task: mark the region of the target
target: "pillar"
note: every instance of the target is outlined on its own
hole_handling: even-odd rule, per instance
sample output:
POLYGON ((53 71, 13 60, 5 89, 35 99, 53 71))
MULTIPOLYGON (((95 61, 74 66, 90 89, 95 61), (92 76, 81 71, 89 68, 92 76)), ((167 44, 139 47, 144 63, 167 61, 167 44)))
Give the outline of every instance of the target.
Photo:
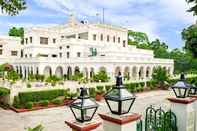
POLYGON ((172 112, 174 112, 177 118, 177 123, 178 131, 196 131, 195 128, 195 113, 194 104, 196 100, 196 98, 192 98, 188 97, 190 98, 168 98, 168 100, 169 100, 171 104, 171 108, 172 112))
POLYGON ((110 113, 105 113, 107 114, 99 114, 99 115, 103 120, 103 127, 104 131, 129 131, 127 130, 133 131, 137 131, 137 122, 141 117, 141 115, 135 113, 123 115, 122 116, 116 115, 114 115, 110 113))
POLYGON ((70 122, 69 120, 64 122, 73 130, 71 131, 90 131, 94 130, 100 126, 101 124, 101 122, 97 120, 98 121, 94 120, 91 120, 93 121, 81 123, 74 121, 71 120, 70 122))

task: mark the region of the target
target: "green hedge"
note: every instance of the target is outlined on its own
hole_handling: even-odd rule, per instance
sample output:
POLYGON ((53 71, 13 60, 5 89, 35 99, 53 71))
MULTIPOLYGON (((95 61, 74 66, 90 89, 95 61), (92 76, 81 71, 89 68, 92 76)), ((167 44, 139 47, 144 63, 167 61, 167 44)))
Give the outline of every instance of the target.
POLYGON ((64 96, 64 94, 65 90, 61 89, 55 89, 53 90, 46 90, 40 91, 24 92, 20 92, 18 96, 19 96, 20 103, 23 104, 24 104, 30 101, 33 102, 38 102, 42 100, 50 100, 54 99, 59 96, 64 96))
POLYGON ((6 88, 2 87, 0 87, 0 97, 5 96, 9 94, 10 94, 10 90, 6 88))

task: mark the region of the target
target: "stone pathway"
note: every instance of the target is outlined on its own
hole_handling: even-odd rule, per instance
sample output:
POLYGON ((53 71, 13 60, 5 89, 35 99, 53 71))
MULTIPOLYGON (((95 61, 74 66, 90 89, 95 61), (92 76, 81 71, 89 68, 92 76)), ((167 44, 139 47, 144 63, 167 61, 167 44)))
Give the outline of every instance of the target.
MULTIPOLYGON (((13 111, 0 109, 0 131, 25 131, 25 128, 29 127, 33 127, 39 124, 41 124, 45 127, 43 131, 71 131, 71 129, 65 124, 64 123, 65 120, 74 119, 72 114, 69 108, 67 107, 60 107, 56 108, 53 108, 35 111, 22 113, 17 113, 13 112, 13 111)), ((167 109, 169 108, 169 104, 166 98, 172 95, 172 91, 154 91, 150 92, 137 94, 137 98, 131 110, 133 112, 139 113, 144 115, 145 111, 145 110, 148 106, 153 105, 158 107, 163 106, 161 107, 167 109)), ((100 102, 99 101, 100 106, 98 112, 107 112, 109 111, 104 101, 100 102)), ((96 130, 97 131, 102 131, 102 126, 96 130)), ((96 114, 95 118, 99 120, 99 118, 96 114)))

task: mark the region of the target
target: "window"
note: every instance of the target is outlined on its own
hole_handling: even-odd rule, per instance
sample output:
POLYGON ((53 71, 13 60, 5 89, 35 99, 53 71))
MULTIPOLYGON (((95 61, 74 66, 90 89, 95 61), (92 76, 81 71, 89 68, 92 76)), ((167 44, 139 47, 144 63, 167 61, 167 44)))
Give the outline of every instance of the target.
POLYGON ((54 43, 56 43, 56 39, 54 37, 53 42, 54 43))
POLYGON ((59 53, 60 58, 62 58, 62 53, 59 53))
POLYGON ((21 50, 21 58, 23 58, 23 50, 21 50))
POLYGON ((0 45, 1 49, 3 46, 4 45, 0 45))
POLYGON ((81 55, 81 53, 79 52, 77 52, 77 57, 80 57, 81 55))
POLYGON ((32 54, 29 55, 31 59, 32 55, 32 54))
POLYGON ((27 54, 25 54, 25 58, 27 58, 27 54))
POLYGON ((60 46, 59 48, 61 51, 62 47, 62 46, 60 46))
POLYGON ((115 44, 115 36, 113 36, 113 41, 115 44))
POLYGON ((123 41, 123 47, 127 46, 126 45, 126 41, 124 39, 123 41))
POLYGON ((64 38, 64 36, 61 36, 61 38, 64 38))
POLYGON ((70 58, 70 54, 71 53, 67 52, 67 58, 70 58))
POLYGON ((28 38, 25 38, 25 43, 28 44, 28 38))
POLYGON ((66 46, 68 50, 70 47, 70 46, 66 46))
POLYGON ((103 34, 101 34, 100 39, 102 42, 103 40, 103 34))
POLYGON ((4 54, 3 53, 3 50, 1 48, 0 50, 0 55, 4 54))
POLYGON ((107 36, 107 42, 111 41, 110 40, 110 36, 108 34, 107 36))
POLYGON ((44 44, 47 45, 48 43, 48 38, 44 37, 40 37, 40 44, 44 44))
POLYGON ((93 40, 96 41, 96 34, 93 34, 93 40))
POLYGON ((17 56, 17 51, 11 51, 11 56, 17 56))
POLYGON ((120 43, 120 37, 118 37, 118 43, 120 43))
POLYGON ((32 37, 28 38, 30 39, 30 43, 32 43, 32 37))
POLYGON ((58 56, 56 54, 52 54, 53 59, 54 58, 58 56))

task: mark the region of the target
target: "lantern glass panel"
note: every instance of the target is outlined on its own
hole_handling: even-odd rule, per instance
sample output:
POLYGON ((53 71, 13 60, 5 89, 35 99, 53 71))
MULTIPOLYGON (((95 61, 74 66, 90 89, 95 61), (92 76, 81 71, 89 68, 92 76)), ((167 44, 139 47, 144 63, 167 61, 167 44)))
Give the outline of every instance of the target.
POLYGON ((115 98, 119 98, 119 89, 112 89, 106 96, 108 97, 115 98))
POLYGON ((82 120, 81 111, 81 110, 76 108, 72 108, 72 110, 74 114, 76 119, 81 121, 82 120))
POLYGON ((85 112, 85 113, 84 117, 86 121, 92 119, 93 116, 96 110, 96 108, 90 108, 92 109, 87 109, 85 112))
POLYGON ((130 98, 135 96, 129 92, 129 91, 125 89, 121 89, 121 96, 123 96, 125 98, 130 98))
POLYGON ((134 100, 135 99, 131 100, 128 100, 122 101, 122 111, 120 112, 124 113, 128 113, 132 104, 133 104, 134 100))
POLYGON ((118 112, 118 105, 119 105, 118 101, 108 100, 107 101, 108 103, 111 111, 116 112, 118 112))

